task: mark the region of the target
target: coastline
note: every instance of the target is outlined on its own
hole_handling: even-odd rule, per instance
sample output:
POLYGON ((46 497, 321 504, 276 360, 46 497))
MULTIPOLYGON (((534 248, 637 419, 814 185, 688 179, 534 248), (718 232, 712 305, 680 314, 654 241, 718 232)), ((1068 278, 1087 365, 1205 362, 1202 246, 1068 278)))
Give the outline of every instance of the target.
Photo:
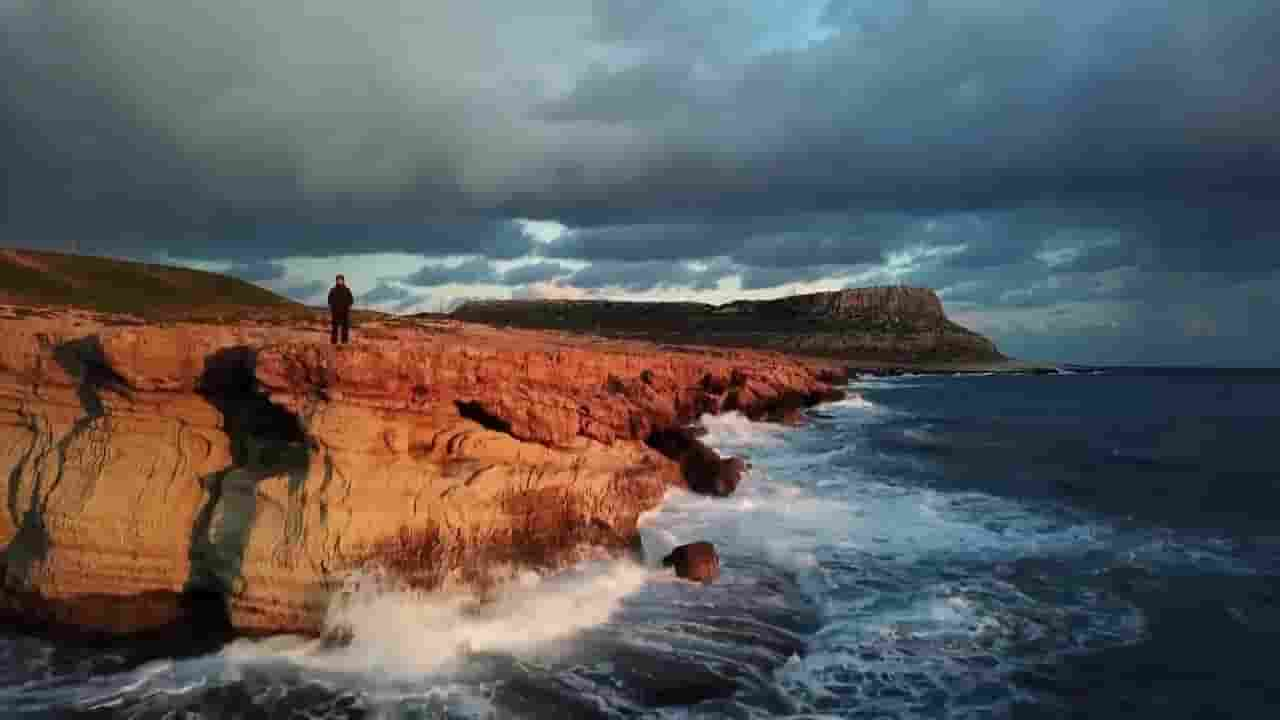
POLYGON ((346 573, 373 561, 393 564, 421 587, 493 586, 521 565, 550 569, 570 563, 582 545, 629 552, 640 513, 655 507, 670 485, 727 495, 737 477, 692 436, 673 445, 652 440, 704 414, 736 410, 751 418, 787 420, 805 407, 837 397, 848 376, 839 364, 754 350, 669 348, 652 343, 576 337, 542 331, 500 330, 448 320, 366 322, 357 327, 352 346, 332 348, 322 324, 152 322, 76 310, 0 307, 0 326, 9 340, 0 350, 0 472, 9 506, 0 515, 0 614, 44 633, 64 632, 94 639, 320 631, 329 600, 346 573))
POLYGON ((877 375, 898 375, 910 373, 921 374, 1054 374, 1060 371, 1061 366, 1051 363, 1025 361, 1009 358, 998 361, 966 361, 909 363, 886 361, 864 360, 850 361, 847 366, 850 374, 854 376, 863 373, 877 375))

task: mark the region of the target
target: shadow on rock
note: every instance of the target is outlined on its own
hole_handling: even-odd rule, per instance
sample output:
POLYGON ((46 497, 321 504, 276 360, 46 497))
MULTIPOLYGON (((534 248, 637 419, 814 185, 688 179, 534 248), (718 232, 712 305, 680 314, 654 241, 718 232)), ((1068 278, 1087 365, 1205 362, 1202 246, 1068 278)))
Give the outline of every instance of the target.
POLYGON ((649 446, 680 464, 682 474, 689 489, 694 492, 726 498, 735 491, 747 468, 746 462, 739 458, 724 458, 697 438, 697 430, 686 427, 658 430, 651 434, 646 441, 649 446))
POLYGON ((110 429, 107 406, 102 398, 105 390, 131 399, 133 393, 126 382, 109 366, 98 335, 93 335, 62 343, 52 348, 53 359, 77 384, 77 396, 83 413, 61 437, 55 437, 55 429, 46 417, 35 415, 25 416, 33 440, 10 473, 7 507, 17 529, 14 536, 0 553, 0 563, 5 589, 20 594, 29 592, 34 574, 43 566, 51 547, 47 521, 49 503, 61 486, 68 470, 69 450, 83 444, 72 465, 84 474, 83 481, 87 487, 80 495, 89 496, 108 458, 107 445, 110 429), (31 477, 30 494, 24 506, 21 496, 24 478, 29 472, 31 477))
POLYGON ((175 628, 177 636, 197 634, 215 647, 228 640, 234 631, 228 599, 242 581, 242 565, 258 511, 257 485, 264 479, 283 473, 289 474, 290 505, 299 505, 288 513, 297 526, 289 535, 295 540, 301 539, 300 498, 306 484, 309 461, 309 443, 299 418, 271 402, 265 393, 259 391, 255 375, 257 356, 254 348, 239 346, 221 350, 207 358, 197 391, 223 414, 223 426, 231 440, 232 464, 200 479, 207 495, 191 529, 189 557, 190 571, 180 603, 184 628, 175 628))

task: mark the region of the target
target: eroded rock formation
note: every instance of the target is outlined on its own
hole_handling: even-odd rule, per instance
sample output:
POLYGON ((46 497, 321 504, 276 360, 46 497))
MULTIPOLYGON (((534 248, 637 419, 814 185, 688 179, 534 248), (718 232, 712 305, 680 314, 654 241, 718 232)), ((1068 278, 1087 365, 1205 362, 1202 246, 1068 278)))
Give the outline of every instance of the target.
POLYGON ((0 613, 13 620, 117 633, 191 622, 192 618, 244 631, 317 631, 331 596, 347 572, 370 561, 384 562, 425 586, 468 580, 515 563, 553 566, 570 560, 584 545, 623 550, 633 542, 637 515, 658 502, 668 486, 700 482, 676 456, 645 443, 706 413, 736 408, 753 417, 771 417, 803 403, 828 397, 841 373, 819 363, 750 351, 675 352, 644 343, 591 341, 538 332, 500 330, 450 321, 382 323, 357 327, 350 347, 332 348, 322 326, 144 324, 117 316, 0 307, 0 498, 0 613))

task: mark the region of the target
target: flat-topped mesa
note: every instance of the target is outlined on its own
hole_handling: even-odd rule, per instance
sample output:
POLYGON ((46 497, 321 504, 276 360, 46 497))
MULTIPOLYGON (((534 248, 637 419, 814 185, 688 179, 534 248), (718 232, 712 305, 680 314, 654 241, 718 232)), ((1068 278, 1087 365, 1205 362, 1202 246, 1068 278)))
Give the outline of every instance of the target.
POLYGON ((699 303, 627 302, 578 300, 523 300, 467 302, 453 312, 454 318, 503 326, 551 329, 644 339, 666 343, 767 349, 801 355, 836 358, 848 362, 868 360, 914 363, 986 362, 1005 360, 990 340, 949 320, 937 295, 927 288, 875 287, 799 295, 764 301, 744 300, 717 306, 699 303))
POLYGON ((779 312, 834 321, 854 321, 875 320, 902 321, 924 324, 945 324, 947 320, 941 301, 933 290, 925 288, 883 286, 796 295, 767 301, 739 301, 719 308, 718 312, 733 312, 740 308, 745 311, 763 314, 779 312))
POLYGON ((348 347, 332 348, 321 324, 282 327, 258 324, 142 323, 84 311, 0 308, 0 495, 10 500, 0 515, 0 613, 5 619, 109 634, 197 624, 252 631, 316 632, 348 572, 371 561, 390 566, 420 587, 487 582, 517 566, 559 567, 587 547, 622 552, 631 545, 640 513, 657 505, 669 485, 687 485, 718 494, 732 491, 734 469, 669 432, 704 413, 735 409, 753 417, 785 418, 798 407, 831 397, 843 373, 830 364, 750 351, 669 352, 646 343, 584 341, 542 332, 494 329, 450 321, 364 322, 348 347))

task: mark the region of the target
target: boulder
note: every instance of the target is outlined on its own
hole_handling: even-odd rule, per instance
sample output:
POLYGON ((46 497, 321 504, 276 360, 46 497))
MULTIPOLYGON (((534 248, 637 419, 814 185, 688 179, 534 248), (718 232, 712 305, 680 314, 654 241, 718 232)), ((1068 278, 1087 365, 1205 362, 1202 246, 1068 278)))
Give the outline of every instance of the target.
POLYGON ((695 484, 691 484, 691 488, 700 493, 720 497, 726 497, 734 493, 748 467, 747 463, 743 459, 736 457, 722 458, 708 448, 710 454, 714 456, 714 463, 708 458, 705 473, 695 479, 695 484))
POLYGON ((719 558, 714 545, 707 540, 678 546, 662 560, 665 567, 674 567, 678 577, 702 583, 711 583, 719 577, 720 567, 719 558))

